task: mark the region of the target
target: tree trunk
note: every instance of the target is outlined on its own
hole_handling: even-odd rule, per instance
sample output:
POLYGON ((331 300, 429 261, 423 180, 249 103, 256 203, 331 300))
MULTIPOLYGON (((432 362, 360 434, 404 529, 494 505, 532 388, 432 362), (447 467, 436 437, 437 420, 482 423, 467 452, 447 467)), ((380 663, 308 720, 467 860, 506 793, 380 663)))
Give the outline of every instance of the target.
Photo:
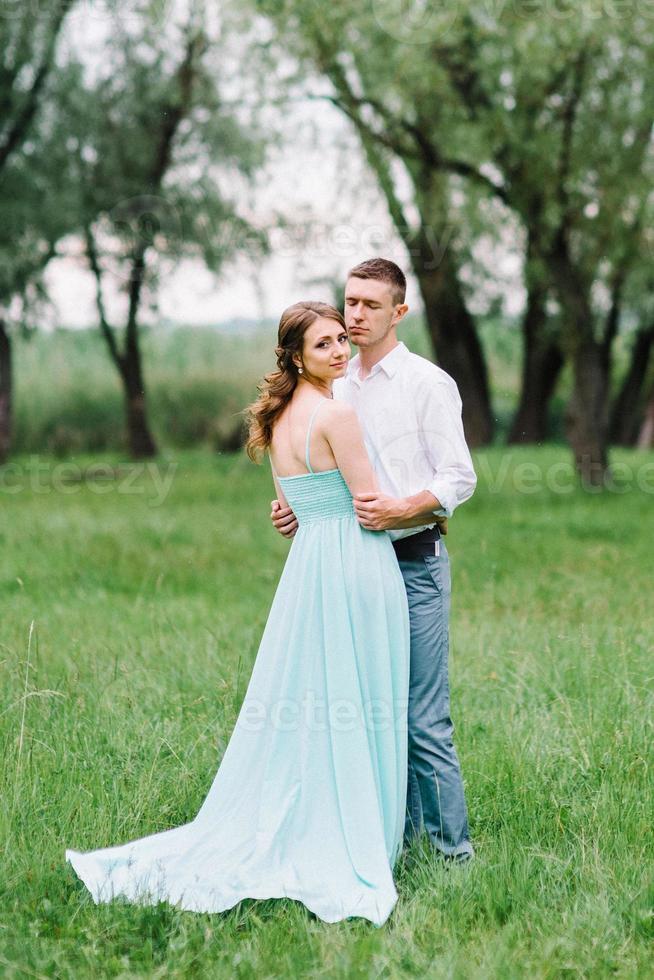
POLYGON ((125 351, 122 358, 123 375, 127 399, 127 428, 131 455, 135 458, 146 458, 156 455, 157 448, 148 426, 146 410, 145 390, 139 341, 137 315, 140 304, 145 274, 145 255, 148 244, 141 242, 136 249, 130 275, 128 319, 126 329, 125 351))
POLYGON ((100 328, 111 358, 119 373, 125 394, 126 424, 130 454, 136 459, 153 457, 158 451, 147 421, 145 392, 136 318, 144 269, 144 247, 136 254, 130 274, 130 300, 124 353, 120 350, 113 330, 106 316, 102 287, 102 275, 95 241, 90 225, 85 230, 87 254, 96 282, 96 304, 98 309, 100 328))
POLYGON ((637 444, 638 448, 643 449, 650 449, 654 448, 654 384, 649 393, 645 411, 645 417, 638 437, 637 444))
POLYGON ((132 457, 136 459, 151 458, 157 454, 157 448, 148 426, 146 411, 145 396, 143 392, 139 393, 127 392, 127 425, 130 453, 132 457))
POLYGON ((433 256, 426 262, 412 252, 413 267, 418 281, 424 305, 427 325, 437 363, 456 381, 462 401, 463 425, 467 442, 473 448, 491 443, 494 428, 485 359, 473 319, 466 307, 461 290, 457 272, 447 250, 438 265, 433 269, 433 256))
POLYGON ((520 401, 509 432, 508 444, 526 444, 543 442, 548 435, 547 413, 549 403, 561 371, 564 361, 559 345, 548 334, 548 320, 545 308, 546 290, 536 284, 530 290, 522 324, 523 356, 520 401))
POLYGON ((607 447, 608 418, 607 403, 607 378, 603 367, 601 348, 592 338, 588 338, 578 345, 572 356, 573 380, 573 391, 566 410, 566 434, 574 454, 576 467, 585 485, 603 487, 608 468, 607 447))
POLYGON ((146 400, 141 365, 140 352, 138 346, 130 346, 121 360, 121 367, 120 371, 126 399, 126 422, 129 448, 131 456, 136 459, 151 458, 157 454, 157 447, 149 427, 146 408, 146 400))
POLYGON ((0 464, 4 463, 8 457, 11 445, 12 429, 12 358, 11 339, 7 331, 5 322, 0 316, 0 464))
POLYGON ((654 344, 654 326, 639 329, 634 340, 629 367, 613 405, 609 430, 611 443, 625 446, 633 446, 638 438, 641 417, 642 390, 646 378, 651 351, 654 344))
POLYGON ((608 377, 605 345, 595 339, 593 313, 590 301, 590 285, 571 258, 566 229, 562 228, 557 235, 549 256, 549 265, 564 312, 561 342, 573 370, 573 390, 566 411, 565 424, 567 437, 574 454, 576 468, 584 484, 599 487, 604 486, 608 470, 608 377))

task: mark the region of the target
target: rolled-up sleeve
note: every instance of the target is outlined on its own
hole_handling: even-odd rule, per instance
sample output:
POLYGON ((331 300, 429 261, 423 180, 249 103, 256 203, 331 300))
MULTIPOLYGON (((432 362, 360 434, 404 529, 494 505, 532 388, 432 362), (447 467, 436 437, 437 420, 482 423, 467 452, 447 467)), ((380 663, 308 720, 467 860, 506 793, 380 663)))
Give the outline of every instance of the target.
POLYGON ((451 378, 446 381, 436 379, 432 382, 426 379, 422 380, 417 393, 417 403, 420 427, 425 452, 433 469, 433 477, 425 488, 436 496, 442 507, 434 513, 451 516, 457 506, 471 497, 477 484, 477 479, 468 447, 465 440, 462 421, 462 402, 455 382, 451 378))

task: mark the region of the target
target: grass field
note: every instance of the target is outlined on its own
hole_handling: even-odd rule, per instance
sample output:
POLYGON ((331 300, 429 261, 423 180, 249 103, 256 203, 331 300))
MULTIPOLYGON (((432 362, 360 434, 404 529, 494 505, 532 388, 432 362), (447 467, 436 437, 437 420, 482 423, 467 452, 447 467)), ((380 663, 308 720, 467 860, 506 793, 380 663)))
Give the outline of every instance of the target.
POLYGON ((20 456, 0 477, 0 642, 2 773, 0 900, 0 977, 171 977, 458 978, 651 977, 654 973, 653 636, 652 565, 654 474, 651 454, 619 453, 621 484, 602 496, 566 487, 567 450, 557 448, 504 451, 498 448, 476 454, 479 490, 453 517, 448 538, 453 575, 451 676, 453 711, 477 857, 471 867, 445 869, 415 846, 397 872, 399 903, 381 930, 360 919, 326 926, 293 901, 244 902, 224 915, 196 915, 167 906, 96 905, 64 860, 65 846, 85 850, 145 835, 192 820, 209 787, 237 714, 288 545, 269 527, 270 474, 243 458, 187 449, 135 470, 115 454, 58 461, 50 457, 20 456))

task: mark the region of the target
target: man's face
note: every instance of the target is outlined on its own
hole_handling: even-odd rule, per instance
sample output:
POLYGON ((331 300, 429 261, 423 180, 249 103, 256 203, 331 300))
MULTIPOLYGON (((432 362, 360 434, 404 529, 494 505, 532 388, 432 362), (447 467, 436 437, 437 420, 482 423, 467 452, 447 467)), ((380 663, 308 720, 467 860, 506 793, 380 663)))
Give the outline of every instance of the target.
POLYGON ((350 341, 361 348, 369 348, 383 342, 407 309, 406 305, 394 303, 392 288, 390 284, 375 279, 363 279, 353 276, 346 281, 344 315, 350 341))

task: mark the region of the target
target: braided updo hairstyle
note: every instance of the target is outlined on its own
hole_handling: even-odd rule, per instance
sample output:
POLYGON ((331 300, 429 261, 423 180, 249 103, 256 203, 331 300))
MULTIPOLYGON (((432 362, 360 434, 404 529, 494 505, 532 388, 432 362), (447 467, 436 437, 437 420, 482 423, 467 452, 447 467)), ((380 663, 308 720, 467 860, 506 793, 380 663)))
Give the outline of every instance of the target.
POLYGON ((302 301, 294 304, 285 309, 281 316, 278 329, 278 343, 275 349, 278 370, 266 375, 258 386, 259 398, 245 410, 250 432, 246 444, 246 452, 253 461, 258 463, 271 442, 274 423, 290 401, 298 381, 298 369, 293 362, 293 355, 302 354, 305 333, 318 317, 336 320, 345 330, 345 323, 342 315, 334 306, 318 301, 302 301))

